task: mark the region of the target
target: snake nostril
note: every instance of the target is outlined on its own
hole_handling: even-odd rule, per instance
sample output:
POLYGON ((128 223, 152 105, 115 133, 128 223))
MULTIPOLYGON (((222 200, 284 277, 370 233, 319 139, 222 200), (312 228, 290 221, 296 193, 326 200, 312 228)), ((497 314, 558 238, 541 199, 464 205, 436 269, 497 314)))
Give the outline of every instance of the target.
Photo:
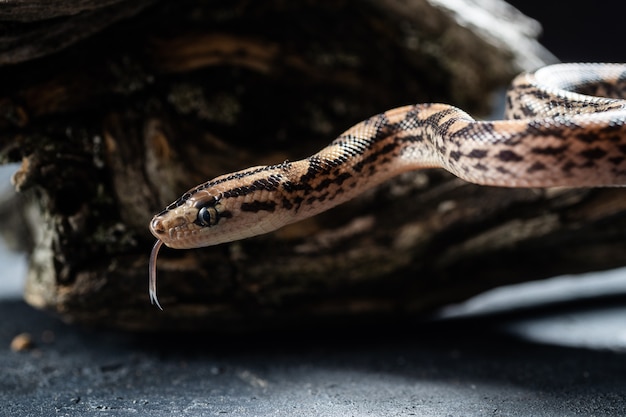
POLYGON ((154 232, 158 234, 162 234, 165 233, 165 228, 161 219, 157 218, 154 218, 151 222, 151 228, 154 232))

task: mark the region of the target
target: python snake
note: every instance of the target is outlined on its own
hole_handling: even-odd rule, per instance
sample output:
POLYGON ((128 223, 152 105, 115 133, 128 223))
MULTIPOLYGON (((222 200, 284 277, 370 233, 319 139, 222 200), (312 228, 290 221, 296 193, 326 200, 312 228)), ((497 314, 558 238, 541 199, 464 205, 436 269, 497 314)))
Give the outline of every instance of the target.
POLYGON ((442 168, 467 181, 479 184, 506 187, 550 187, 559 186, 580 187, 626 185, 626 100, 626 64, 558 64, 517 76, 507 96, 505 121, 477 121, 460 109, 444 104, 418 104, 393 109, 365 120, 352 127, 319 152, 305 159, 271 166, 260 166, 221 176, 193 188, 153 217, 149 228, 157 240, 150 257, 149 292, 151 301, 160 308, 156 294, 156 258, 162 244, 178 249, 208 246, 264 234, 329 209, 400 173, 423 168, 442 168))

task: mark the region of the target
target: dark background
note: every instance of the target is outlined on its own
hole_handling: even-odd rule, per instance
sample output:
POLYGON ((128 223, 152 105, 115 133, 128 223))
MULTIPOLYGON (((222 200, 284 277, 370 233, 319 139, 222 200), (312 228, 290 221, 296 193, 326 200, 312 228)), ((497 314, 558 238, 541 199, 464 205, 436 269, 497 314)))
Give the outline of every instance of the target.
POLYGON ((541 43, 563 62, 626 62, 626 24, 625 20, 626 12, 626 2, 620 0, 572 1, 528 0, 514 0, 509 2, 525 14, 539 21, 543 28, 543 33, 540 39, 541 43))

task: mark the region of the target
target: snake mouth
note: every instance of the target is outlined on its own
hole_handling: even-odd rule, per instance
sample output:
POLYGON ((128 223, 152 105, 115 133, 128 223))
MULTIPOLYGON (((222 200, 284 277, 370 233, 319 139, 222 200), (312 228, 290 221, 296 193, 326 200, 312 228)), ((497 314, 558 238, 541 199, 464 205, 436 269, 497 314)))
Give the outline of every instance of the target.
POLYGON ((164 227, 162 219, 155 217, 151 222, 150 227, 153 233, 153 234, 162 235, 166 233, 166 228, 164 227))

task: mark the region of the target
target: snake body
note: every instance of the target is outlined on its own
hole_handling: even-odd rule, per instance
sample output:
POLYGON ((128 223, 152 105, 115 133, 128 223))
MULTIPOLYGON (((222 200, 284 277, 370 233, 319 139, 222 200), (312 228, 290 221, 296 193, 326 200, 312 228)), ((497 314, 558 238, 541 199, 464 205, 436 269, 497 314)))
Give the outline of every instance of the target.
POLYGON ((626 184, 626 100, 626 64, 557 64, 519 75, 508 92, 505 121, 477 121, 460 109, 444 104, 418 104, 393 109, 367 119, 352 127, 319 152, 305 159, 271 166, 260 166, 221 176, 192 188, 154 217, 149 228, 157 239, 150 261, 150 298, 156 305, 156 256, 162 244, 179 249, 214 245, 266 233, 329 209, 400 173, 423 168, 442 168, 467 181, 479 184, 504 187, 609 186, 626 184))

